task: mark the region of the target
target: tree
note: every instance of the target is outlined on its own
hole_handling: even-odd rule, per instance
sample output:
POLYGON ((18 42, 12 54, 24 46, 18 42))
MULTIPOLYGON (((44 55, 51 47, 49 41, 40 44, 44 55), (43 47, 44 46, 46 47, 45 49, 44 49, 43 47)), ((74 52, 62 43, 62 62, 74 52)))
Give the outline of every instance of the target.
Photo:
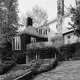
POLYGON ((6 2, 6 0, 3 0, 3 1, 1 0, 1 3, 0 3, 0 44, 4 44, 8 42, 11 42, 11 39, 17 32, 16 30, 17 30, 17 27, 14 26, 18 25, 18 10, 17 10, 17 6, 18 6, 17 0, 7 0, 7 2, 6 2), (7 3, 8 3, 8 4, 7 3), (7 4, 7 5, 6 5, 7 4))
POLYGON ((63 44, 63 37, 58 35, 56 35, 56 36, 51 38, 51 42, 52 41, 54 46, 57 47, 64 45, 63 44))
POLYGON ((32 8, 32 12, 29 11, 26 13, 27 17, 31 17, 33 20, 33 25, 36 27, 38 27, 45 23, 45 20, 46 22, 48 18, 47 13, 45 10, 37 5, 36 5, 32 8))
POLYGON ((18 25, 18 11, 17 7, 18 5, 17 0, 0 0, 0 62, 2 57, 3 59, 5 57, 6 59, 8 55, 10 55, 9 51, 11 51, 11 47, 12 37, 17 34, 17 30, 16 32, 17 28, 16 26, 18 25))
POLYGON ((72 25, 69 21, 69 23, 74 31, 74 33, 78 36, 80 36, 80 5, 75 8, 71 7, 70 10, 70 11, 72 15, 71 20, 73 23, 72 25))

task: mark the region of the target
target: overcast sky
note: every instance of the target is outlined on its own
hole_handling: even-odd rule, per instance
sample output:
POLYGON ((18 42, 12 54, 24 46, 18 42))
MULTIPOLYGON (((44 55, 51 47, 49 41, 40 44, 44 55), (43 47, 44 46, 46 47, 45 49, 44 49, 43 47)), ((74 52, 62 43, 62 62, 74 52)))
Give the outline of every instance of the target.
MULTIPOLYGON (((28 11, 32 11, 32 7, 33 7, 37 4, 45 10, 47 11, 48 16, 48 20, 51 20, 57 17, 57 0, 18 0, 19 2, 19 7, 20 13, 19 14, 20 16, 23 15, 28 11)), ((64 5, 68 8, 70 5, 75 6, 75 0, 64 0, 64 5)), ((67 10, 65 7, 65 12, 67 12, 67 10)))
MULTIPOLYGON (((50 20, 56 17, 57 15, 57 0, 18 0, 19 2, 20 15, 24 13, 26 13, 27 10, 30 10, 31 12, 32 8, 33 7, 37 4, 45 10, 46 10, 48 15, 49 19, 50 20)), ((75 0, 64 0, 64 5, 68 8, 70 4, 73 6, 75 5, 75 0)), ((65 7, 65 12, 67 10, 65 7)))

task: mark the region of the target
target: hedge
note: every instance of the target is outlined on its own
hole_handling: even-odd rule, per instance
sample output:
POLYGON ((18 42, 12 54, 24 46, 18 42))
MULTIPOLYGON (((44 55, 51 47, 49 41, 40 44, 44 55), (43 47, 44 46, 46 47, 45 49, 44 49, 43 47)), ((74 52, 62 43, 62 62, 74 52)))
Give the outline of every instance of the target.
POLYGON ((27 49, 26 48, 25 53, 29 56, 30 60, 34 60, 36 57, 37 54, 37 58, 40 59, 54 58, 55 58, 55 53, 56 55, 58 60, 60 61, 62 59, 63 61, 63 59, 59 52, 57 48, 53 47, 48 46, 50 47, 46 46, 46 47, 39 48, 39 47, 34 49, 34 48, 27 49))
POLYGON ((5 73, 11 69, 11 68, 15 66, 16 63, 13 61, 7 61, 1 64, 0 65, 0 75, 4 74, 5 73))
POLYGON ((80 57, 80 43, 78 42, 79 43, 67 44, 62 46, 58 48, 58 49, 60 53, 65 59, 65 60, 69 60, 69 58, 78 57, 80 57))

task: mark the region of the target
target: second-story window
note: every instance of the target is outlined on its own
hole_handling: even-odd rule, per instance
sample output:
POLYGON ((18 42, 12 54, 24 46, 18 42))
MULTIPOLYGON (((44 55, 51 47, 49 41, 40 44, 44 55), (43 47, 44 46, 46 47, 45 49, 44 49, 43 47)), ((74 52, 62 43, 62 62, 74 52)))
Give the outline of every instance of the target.
POLYGON ((39 29, 39 33, 41 36, 42 32, 42 29, 39 29))
POLYGON ((46 36, 47 34, 47 28, 46 30, 46 36))
POLYGON ((41 35, 42 33, 42 28, 41 30, 41 35))
POLYGON ((48 30, 50 33, 50 28, 48 30))

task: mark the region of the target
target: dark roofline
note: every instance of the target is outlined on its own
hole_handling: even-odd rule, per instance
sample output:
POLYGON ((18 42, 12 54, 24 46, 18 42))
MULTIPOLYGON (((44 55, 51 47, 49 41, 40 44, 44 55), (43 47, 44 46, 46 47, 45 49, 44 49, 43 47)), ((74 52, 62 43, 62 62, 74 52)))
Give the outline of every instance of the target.
POLYGON ((21 36, 19 35, 26 34, 32 36, 32 37, 43 38, 47 39, 48 38, 37 34, 32 34, 28 32, 24 33, 26 32, 21 32, 16 35, 17 36, 21 36))
POLYGON ((74 32, 74 30, 73 30, 71 31, 69 31, 62 34, 64 35, 74 32))

